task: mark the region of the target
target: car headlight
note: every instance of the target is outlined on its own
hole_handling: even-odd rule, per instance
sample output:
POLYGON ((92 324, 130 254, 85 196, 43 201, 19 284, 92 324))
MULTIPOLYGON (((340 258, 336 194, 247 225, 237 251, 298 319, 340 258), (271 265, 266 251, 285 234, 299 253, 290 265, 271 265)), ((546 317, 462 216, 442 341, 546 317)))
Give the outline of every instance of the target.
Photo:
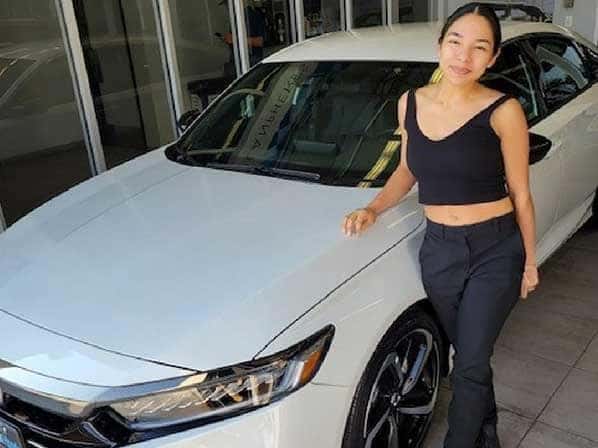
POLYGON ((199 384, 187 385, 183 382, 182 386, 172 391, 157 393, 110 404, 111 409, 124 419, 129 427, 136 430, 146 430, 200 420, 237 415, 268 404, 280 399, 305 385, 314 377, 322 363, 329 347, 334 333, 334 326, 328 326, 307 339, 284 351, 268 357, 213 371, 207 372, 199 384))

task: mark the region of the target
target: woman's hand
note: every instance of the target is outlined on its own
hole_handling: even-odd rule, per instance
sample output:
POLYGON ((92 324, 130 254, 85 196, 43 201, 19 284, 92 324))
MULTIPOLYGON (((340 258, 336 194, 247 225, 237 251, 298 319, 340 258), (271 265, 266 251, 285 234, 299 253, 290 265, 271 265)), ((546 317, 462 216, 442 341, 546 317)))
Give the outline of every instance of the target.
POLYGON ((365 231, 370 226, 375 223, 377 216, 375 212, 371 209, 366 207, 364 208, 357 209, 345 216, 342 226, 342 229, 345 235, 350 236, 356 234, 358 235, 365 231))
POLYGON ((536 265, 525 265, 521 286, 520 296, 523 300, 527 298, 528 293, 533 292, 537 287, 539 283, 539 279, 537 267, 536 265))

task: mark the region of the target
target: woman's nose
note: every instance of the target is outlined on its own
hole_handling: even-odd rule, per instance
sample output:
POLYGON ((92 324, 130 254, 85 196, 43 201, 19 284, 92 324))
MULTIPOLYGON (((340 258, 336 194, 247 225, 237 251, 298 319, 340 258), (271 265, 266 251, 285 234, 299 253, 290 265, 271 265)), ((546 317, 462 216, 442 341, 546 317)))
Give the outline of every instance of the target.
POLYGON ((466 49, 462 49, 457 55, 458 60, 461 62, 469 62, 471 57, 471 55, 470 51, 466 49))

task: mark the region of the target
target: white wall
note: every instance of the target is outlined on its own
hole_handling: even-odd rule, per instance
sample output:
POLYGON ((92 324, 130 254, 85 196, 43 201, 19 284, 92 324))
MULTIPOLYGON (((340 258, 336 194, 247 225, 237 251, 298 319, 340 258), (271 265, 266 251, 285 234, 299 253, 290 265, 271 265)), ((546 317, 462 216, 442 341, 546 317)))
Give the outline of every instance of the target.
POLYGON ((562 0, 556 0, 553 22, 566 27, 566 18, 570 16, 572 20, 572 24, 569 28, 577 32, 589 40, 596 42, 596 38, 595 34, 598 10, 598 0, 575 0, 574 8, 564 8, 562 0))
MULTIPOLYGON (((553 23, 560 25, 565 26, 567 16, 571 16, 573 25, 569 28, 579 33, 589 40, 596 42, 598 30, 598 0, 575 0, 573 8, 563 8, 563 0, 523 0, 525 3, 539 7, 549 14, 553 13, 553 23)), ((458 7, 469 2, 469 0, 437 0, 447 2, 447 11, 449 15, 458 7)))

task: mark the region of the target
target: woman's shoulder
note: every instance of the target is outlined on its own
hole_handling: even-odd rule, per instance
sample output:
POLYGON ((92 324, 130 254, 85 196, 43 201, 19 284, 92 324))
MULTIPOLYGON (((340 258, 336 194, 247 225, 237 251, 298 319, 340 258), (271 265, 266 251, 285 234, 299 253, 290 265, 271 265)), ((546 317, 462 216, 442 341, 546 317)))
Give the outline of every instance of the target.
POLYGON ((415 88, 412 89, 414 95, 415 95, 419 98, 429 99, 434 97, 434 93, 435 93, 437 89, 437 85, 433 84, 427 84, 422 86, 415 88))
POLYGON ((522 106, 517 97, 510 94, 493 89, 488 89, 490 117, 490 123, 495 132, 500 136, 504 132, 508 132, 515 122, 519 122, 527 124, 525 113, 522 106))
POLYGON ((506 101, 510 99, 514 99, 515 97, 508 93, 497 90, 486 86, 482 86, 482 90, 480 96, 484 100, 481 102, 487 102, 492 103, 499 100, 506 101))
POLYGON ((411 89, 413 96, 414 101, 415 101, 419 109, 425 109, 430 103, 434 103, 436 98, 437 86, 434 84, 428 84, 420 87, 415 88, 411 89))

